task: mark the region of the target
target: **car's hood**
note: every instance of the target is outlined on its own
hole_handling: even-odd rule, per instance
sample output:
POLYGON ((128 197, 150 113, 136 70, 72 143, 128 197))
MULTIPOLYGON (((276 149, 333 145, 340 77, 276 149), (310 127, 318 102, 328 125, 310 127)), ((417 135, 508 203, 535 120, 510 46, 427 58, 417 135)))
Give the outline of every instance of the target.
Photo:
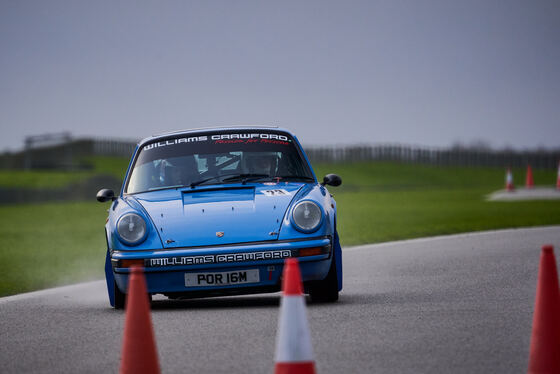
POLYGON ((159 233, 165 248, 228 244, 257 241, 274 240, 278 238, 279 232, 283 217, 293 198, 303 185, 302 183, 281 183, 272 185, 236 185, 205 187, 193 189, 156 191, 134 195, 135 199, 141 204, 150 216, 159 233))

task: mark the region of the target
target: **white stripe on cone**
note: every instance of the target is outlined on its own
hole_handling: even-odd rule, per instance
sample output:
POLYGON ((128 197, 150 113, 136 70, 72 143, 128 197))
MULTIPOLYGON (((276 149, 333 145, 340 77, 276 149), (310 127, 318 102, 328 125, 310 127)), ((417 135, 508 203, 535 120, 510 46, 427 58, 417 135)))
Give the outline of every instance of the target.
POLYGON ((302 295, 298 296, 284 295, 281 300, 281 305, 276 345, 275 362, 282 363, 313 362, 313 354, 307 317, 305 301, 302 295))

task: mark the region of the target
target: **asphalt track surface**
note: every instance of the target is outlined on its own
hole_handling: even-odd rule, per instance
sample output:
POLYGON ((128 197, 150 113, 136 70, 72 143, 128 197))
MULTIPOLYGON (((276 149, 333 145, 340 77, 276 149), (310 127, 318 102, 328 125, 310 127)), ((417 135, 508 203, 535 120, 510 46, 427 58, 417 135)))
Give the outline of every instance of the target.
MULTIPOLYGON (((318 373, 503 373, 526 372, 541 245, 550 243, 560 247, 560 226, 477 233, 388 243, 343 249, 345 286, 338 303, 326 305, 308 303, 307 309, 316 364, 318 373)), ((5 373, 118 373, 125 313, 108 307, 104 282, 98 281, 0 299, 0 372, 5 373)), ((162 373, 273 373, 275 341, 280 294, 179 301, 155 300, 151 309, 162 373)))

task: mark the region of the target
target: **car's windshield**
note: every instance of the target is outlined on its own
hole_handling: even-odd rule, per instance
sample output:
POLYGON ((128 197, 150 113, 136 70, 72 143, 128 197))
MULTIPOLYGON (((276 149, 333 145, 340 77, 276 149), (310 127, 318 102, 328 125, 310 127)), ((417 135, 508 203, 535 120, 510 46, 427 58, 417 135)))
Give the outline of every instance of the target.
POLYGON ((148 144, 141 149, 130 173, 125 191, 127 193, 136 193, 161 189, 188 186, 194 187, 203 184, 248 182, 285 179, 292 181, 296 180, 307 181, 313 180, 312 172, 301 156, 295 141, 287 133, 271 131, 238 131, 232 130, 190 136, 171 137, 148 144))

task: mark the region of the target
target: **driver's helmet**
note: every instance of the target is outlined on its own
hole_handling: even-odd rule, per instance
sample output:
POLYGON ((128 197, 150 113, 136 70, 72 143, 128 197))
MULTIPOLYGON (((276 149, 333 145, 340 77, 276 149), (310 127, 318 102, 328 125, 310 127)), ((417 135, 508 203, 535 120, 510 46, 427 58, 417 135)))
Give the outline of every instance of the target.
POLYGON ((274 175, 276 170, 277 162, 277 154, 272 152, 266 153, 253 153, 246 155, 245 159, 246 173, 255 174, 259 174, 274 175))
POLYGON ((160 160, 155 163, 156 170, 158 175, 157 178, 160 186, 165 186, 176 185, 180 183, 181 176, 180 175, 180 169, 167 160, 160 160))
POLYGON ((192 182, 195 177, 195 170, 194 159, 191 155, 186 157, 179 157, 170 159, 162 160, 158 163, 159 175, 159 182, 161 186, 172 186, 183 185, 192 182))

